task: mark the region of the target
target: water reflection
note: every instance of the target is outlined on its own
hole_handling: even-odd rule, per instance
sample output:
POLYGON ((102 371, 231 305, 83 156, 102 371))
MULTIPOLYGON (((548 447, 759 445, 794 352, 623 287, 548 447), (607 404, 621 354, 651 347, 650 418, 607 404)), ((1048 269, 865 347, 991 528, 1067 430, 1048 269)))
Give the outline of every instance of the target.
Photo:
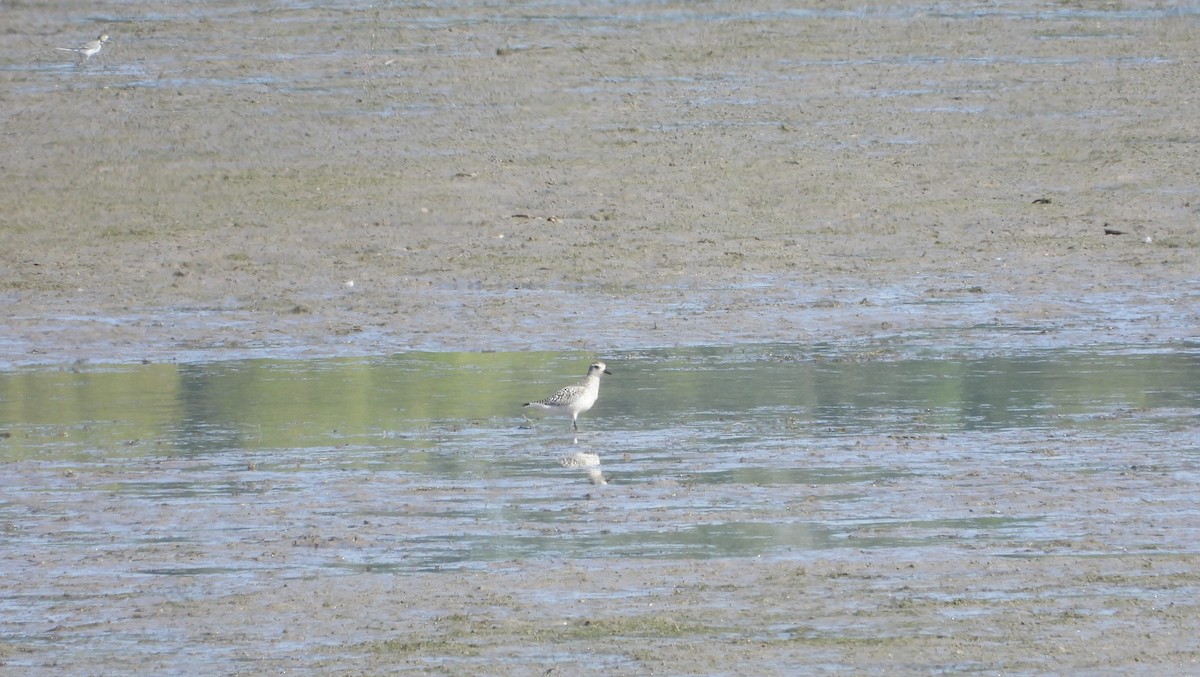
MULTIPOLYGON (((0 516, 24 548, 47 547, 46 534, 58 534, 69 543, 114 549, 172 542, 208 550, 214 542, 262 544, 263 551, 169 562, 146 562, 141 571, 214 572, 261 569, 265 560, 288 572, 312 567, 387 570, 469 566, 527 556, 715 557, 842 548, 926 547, 952 539, 1056 541, 1063 529, 1036 512, 996 515, 939 488, 941 478, 957 473, 959 491, 984 491, 999 466, 1035 462, 1044 474, 1127 473, 1200 456, 1192 435, 1200 406, 1200 348, 1067 351, 949 357, 898 346, 767 346, 649 351, 603 356, 576 354, 407 354, 384 358, 107 367, 73 372, 24 369, 0 374, 0 459, 6 466, 0 516), (580 434, 570 433, 558 419, 527 425, 520 404, 577 374, 598 356, 618 364, 580 434)), ((1042 474, 1031 474, 1020 486, 1037 487, 1042 474)))
POLYGON ((608 482, 604 477, 600 466, 601 464, 599 455, 595 453, 585 452, 573 452, 559 458, 559 464, 566 468, 574 468, 584 470, 591 483, 597 485, 604 485, 608 482))

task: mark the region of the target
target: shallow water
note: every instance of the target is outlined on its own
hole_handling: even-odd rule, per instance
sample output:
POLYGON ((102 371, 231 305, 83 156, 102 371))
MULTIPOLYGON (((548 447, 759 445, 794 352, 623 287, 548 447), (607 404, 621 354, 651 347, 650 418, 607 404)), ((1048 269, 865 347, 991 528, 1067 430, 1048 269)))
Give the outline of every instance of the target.
MULTIPOLYGON (((976 504, 1018 472, 1030 473, 1016 490, 1066 491, 1072 473, 1109 474, 1118 483, 1138 469, 1195 476, 1200 447, 1194 434, 1200 403, 1200 345, 1180 344, 963 356, 926 354, 922 347, 845 348, 781 345, 648 351, 604 356, 615 375, 605 378, 599 404, 582 416, 577 436, 560 417, 526 422, 518 405, 579 377, 592 356, 530 353, 406 354, 385 358, 95 367, 76 371, 20 370, 0 374, 0 460, 6 468, 0 514, 9 542, 32 557, 45 548, 76 548, 84 559, 99 552, 114 558, 99 566, 114 576, 206 574, 238 577, 266 570, 289 577, 313 570, 389 571, 471 567, 524 558, 793 556, 828 548, 938 548, 950 538, 1013 543, 1015 551, 1071 537, 1085 514, 998 513, 976 504), (566 468, 559 460, 582 451, 599 455, 599 468, 566 468), (304 556, 270 557, 263 553, 302 542, 312 547, 304 556), (949 475, 971 486, 958 496, 943 490, 949 475), (195 552, 182 559, 163 550, 166 545, 195 552)), ((27 575, 26 564, 8 559, 7 575, 27 575)), ((1183 539, 1154 549, 1191 548, 1183 539)))

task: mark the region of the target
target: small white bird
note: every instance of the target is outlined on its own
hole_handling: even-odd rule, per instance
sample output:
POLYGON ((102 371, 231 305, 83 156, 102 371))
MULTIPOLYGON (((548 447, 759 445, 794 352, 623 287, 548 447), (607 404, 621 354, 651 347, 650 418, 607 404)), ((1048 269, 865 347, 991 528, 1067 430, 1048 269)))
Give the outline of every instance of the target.
POLYGON ((91 41, 80 47, 74 48, 56 47, 55 49, 61 51, 68 51, 80 54, 80 63, 85 62, 100 52, 104 44, 110 40, 109 35, 105 33, 98 36, 96 40, 91 41))
POLYGON ((612 374, 601 361, 590 365, 585 378, 575 384, 563 387, 551 396, 543 400, 525 403, 524 407, 552 414, 563 414, 570 415, 572 419, 572 429, 578 431, 577 420, 578 415, 590 409, 598 398, 600 378, 602 374, 612 374))

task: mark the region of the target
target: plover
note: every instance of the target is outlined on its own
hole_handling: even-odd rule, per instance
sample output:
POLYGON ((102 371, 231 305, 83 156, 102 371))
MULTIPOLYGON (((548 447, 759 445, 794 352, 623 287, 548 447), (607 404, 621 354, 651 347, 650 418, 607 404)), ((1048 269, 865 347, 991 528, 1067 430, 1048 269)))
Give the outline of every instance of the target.
POLYGON ((80 54, 80 63, 86 62, 93 56, 101 51, 103 45, 110 40, 109 36, 105 33, 98 36, 96 40, 91 41, 80 47, 76 48, 55 47, 56 50, 74 52, 80 54))
POLYGON ((578 415, 590 409, 594 404, 598 397, 600 379, 602 374, 612 374, 601 361, 590 365, 585 378, 575 384, 563 387, 551 396, 543 400, 525 403, 524 407, 552 414, 563 414, 570 415, 572 419, 571 425, 574 430, 578 431, 577 420, 578 415))

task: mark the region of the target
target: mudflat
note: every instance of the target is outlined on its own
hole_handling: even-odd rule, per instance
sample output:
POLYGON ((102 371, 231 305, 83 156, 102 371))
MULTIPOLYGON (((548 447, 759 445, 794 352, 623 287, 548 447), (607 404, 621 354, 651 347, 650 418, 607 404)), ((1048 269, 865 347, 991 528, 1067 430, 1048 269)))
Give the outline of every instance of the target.
POLYGON ((81 20, 35 7, 10 7, 14 30, 0 37, 5 57, 3 228, 0 268, 6 327, 2 358, 9 363, 153 359, 271 347, 313 354, 417 349, 592 348, 823 338, 954 325, 953 303, 913 313, 912 302, 959 300, 986 320, 1110 331, 1181 333, 1160 323, 1195 327, 1197 215, 1195 16, 1135 3, 1127 9, 1087 10, 1057 3, 1016 3, 991 10, 954 10, 916 3, 869 7, 828 4, 812 11, 751 2, 732 10, 667 3, 630 6, 625 13, 454 4, 436 9, 275 6, 262 10, 229 2, 197 13, 124 5, 125 14, 81 20), (114 35, 112 44, 82 67, 50 47, 102 30, 114 35))
MULTIPOLYGON (((84 14, 19 3, 4 9, 10 28, 1 34, 0 297, 4 303, 0 362, 7 366, 381 354, 409 350, 615 350, 682 345, 832 341, 1017 327, 1001 344, 1173 343, 1196 338, 1200 194, 1197 13, 1146 1, 1091 7, 1055 1, 987 5, 822 3, 811 8, 753 0, 739 3, 527 4, 456 3, 410 6, 206 3, 198 8, 131 3, 84 14), (83 43, 103 30, 113 41, 82 66, 52 47, 83 43)), ((112 633, 176 623, 183 637, 213 642, 219 672, 238 671, 239 651, 264 657, 247 671, 389 672, 401 668, 520 674, 560 661, 569 673, 678 674, 853 671, 1186 672, 1197 668, 1196 550, 1152 560, 1099 539, 1078 554, 1018 560, 966 549, 937 562, 914 553, 889 562, 831 554, 806 561, 615 562, 548 579, 542 562, 517 562, 501 571, 418 575, 401 602, 393 578, 365 575, 303 581, 231 595, 205 589, 184 602, 144 591, 108 601, 112 633), (264 616, 321 646, 257 635, 264 616), (1150 576, 1164 592, 1161 599, 1131 599, 1120 591, 1150 576), (565 611, 553 604, 565 585, 588 607, 565 611), (990 608, 980 582, 1006 594, 1004 609, 990 608), (634 608, 616 590, 656 591, 634 608)), ((116 652, 4 640, 0 661, 116 673, 137 668, 116 652)), ((1073 511, 1104 511, 1106 492, 1071 495, 1073 511)), ((1171 525, 1192 534, 1196 525, 1180 512, 1171 525)), ((104 595, 104 577, 77 593, 104 595)))

